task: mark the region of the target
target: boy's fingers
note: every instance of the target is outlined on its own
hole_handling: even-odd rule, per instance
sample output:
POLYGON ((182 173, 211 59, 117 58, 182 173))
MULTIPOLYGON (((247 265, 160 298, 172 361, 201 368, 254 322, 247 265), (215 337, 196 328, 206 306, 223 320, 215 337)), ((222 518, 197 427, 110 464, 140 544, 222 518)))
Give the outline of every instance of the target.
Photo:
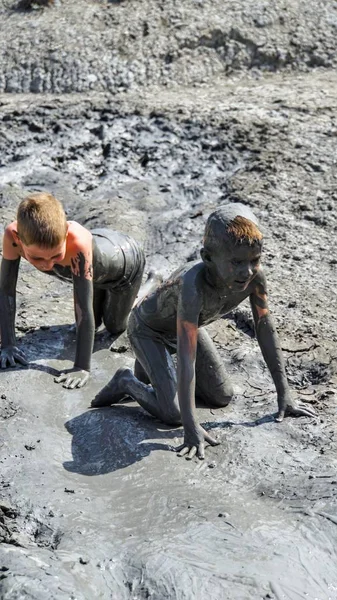
POLYGON ((24 365, 28 365, 28 361, 26 359, 24 355, 20 354, 21 355, 16 355, 16 360, 20 362, 20 363, 24 365))
POLYGON ((198 457, 200 460, 204 460, 205 456, 204 445, 203 443, 200 443, 198 447, 198 457))
POLYGON ((9 363, 10 367, 14 367, 16 366, 14 357, 10 355, 7 358, 7 359, 9 363))
POLYGON ((186 457, 187 460, 191 460, 196 455, 197 451, 197 450, 196 446, 192 446, 192 447, 189 451, 186 457))
POLYGON ((313 407, 300 403, 298 406, 299 410, 304 414, 310 416, 316 416, 316 412, 313 407))
POLYGON ((81 379, 79 378, 75 379, 74 379, 70 385, 69 388, 72 389, 77 388, 75 387, 80 387, 81 379))
POLYGON ((63 387, 68 389, 72 387, 72 383, 75 381, 73 377, 71 377, 67 376, 66 380, 63 384, 63 387))
POLYGON ((307 416, 311 417, 316 416, 316 413, 312 410, 305 407, 300 407, 299 405, 291 414, 294 416, 307 416))
POLYGON ((87 382, 89 378, 87 377, 81 380, 80 381, 77 387, 80 388, 82 388, 87 382))
POLYGON ((54 378, 54 382, 59 383, 61 383, 67 379, 67 375, 65 373, 61 373, 61 375, 57 377, 54 378))
POLYGON ((205 433, 204 436, 205 440, 212 446, 218 445, 221 443, 218 440, 207 433, 205 433))
POLYGON ((19 355, 23 357, 25 357, 24 351, 18 348, 16 348, 15 353, 15 355, 19 355))
POLYGON ((7 367, 7 356, 6 358, 5 356, 1 358, 1 368, 4 369, 7 367))
POLYGON ((183 446, 183 448, 178 452, 178 456, 181 457, 185 456, 189 451, 189 447, 187 446, 183 446))

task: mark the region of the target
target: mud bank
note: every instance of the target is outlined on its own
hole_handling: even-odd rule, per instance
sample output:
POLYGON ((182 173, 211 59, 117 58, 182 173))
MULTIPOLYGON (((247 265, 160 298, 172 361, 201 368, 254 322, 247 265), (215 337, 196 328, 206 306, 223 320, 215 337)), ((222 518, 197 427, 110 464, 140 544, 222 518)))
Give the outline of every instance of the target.
POLYGON ((337 597, 336 544, 337 540, 336 405, 336 248, 334 242, 337 227, 335 158, 337 78, 333 71, 307 74, 279 74, 255 80, 214 80, 212 85, 174 90, 155 88, 136 94, 59 96, 45 95, 1 95, 0 158, 1 227, 13 218, 18 201, 27 190, 50 189, 65 202, 68 216, 88 226, 115 226, 138 237, 146 245, 147 261, 167 274, 182 261, 197 257, 206 216, 221 202, 240 200, 251 205, 259 216, 266 239, 264 262, 269 282, 271 304, 281 339, 293 394, 316 406, 317 418, 273 422, 277 398, 254 337, 248 305, 209 328, 235 384, 236 400, 223 411, 199 407, 199 420, 216 433, 222 445, 207 449, 206 461, 184 461, 171 451, 181 440, 182 430, 165 428, 132 402, 97 411, 88 409, 91 400, 119 366, 134 364, 126 338, 112 340, 102 331, 96 336, 91 383, 84 390, 66 391, 53 384, 53 372, 68 365, 74 351, 74 337, 71 288, 22 265, 18 290, 17 326, 22 345, 31 360, 30 368, 0 373, 2 434, 1 439, 1 598, 33 598, 66 598, 214 600, 223 599, 333 599, 337 597))
POLYGON ((20 0, 0 0, 1 31, 0 46, 0 92, 15 93, 61 93, 97 91, 108 91, 112 93, 155 85, 177 88, 210 81, 213 77, 247 73, 257 76, 262 72, 295 71, 310 71, 314 68, 332 69, 336 67, 335 45, 337 21, 336 3, 329 0, 310 2, 303 0, 285 0, 225 2, 221 0, 186 0, 182 3, 175 0, 124 0, 119 1, 83 0, 51 1, 52 7, 35 10, 19 10, 20 0))

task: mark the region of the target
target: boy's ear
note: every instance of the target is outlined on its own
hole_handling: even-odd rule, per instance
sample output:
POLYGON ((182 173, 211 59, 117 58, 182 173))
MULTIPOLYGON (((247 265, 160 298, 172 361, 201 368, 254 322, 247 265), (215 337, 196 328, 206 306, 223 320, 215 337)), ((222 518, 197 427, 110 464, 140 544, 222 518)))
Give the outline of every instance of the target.
POLYGON ((210 265, 212 261, 210 256, 208 252, 204 249, 206 248, 201 248, 200 253, 200 257, 201 255, 202 260, 206 265, 210 265))
POLYGON ((19 237, 18 232, 16 230, 12 230, 12 232, 11 232, 15 243, 20 245, 21 241, 19 237))

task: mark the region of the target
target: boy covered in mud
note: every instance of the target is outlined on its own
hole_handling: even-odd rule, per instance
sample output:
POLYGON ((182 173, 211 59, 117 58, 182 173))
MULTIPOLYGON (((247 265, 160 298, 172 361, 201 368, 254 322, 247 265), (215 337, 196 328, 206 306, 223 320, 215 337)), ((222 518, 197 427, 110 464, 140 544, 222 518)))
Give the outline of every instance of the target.
POLYGON ((204 326, 226 315, 249 296, 253 315, 258 342, 275 384, 278 401, 278 422, 286 416, 315 415, 311 408, 294 402, 290 395, 282 354, 276 331, 269 312, 267 301, 266 280, 261 267, 262 235, 258 228, 255 216, 247 206, 237 203, 224 206, 212 213, 207 221, 200 261, 187 263, 134 308, 129 319, 128 333, 136 357, 135 376, 130 369, 119 369, 111 380, 92 402, 93 407, 109 405, 117 402, 127 395, 133 398, 150 413, 168 424, 176 425, 182 422, 184 427, 184 444, 179 449, 179 455, 191 459, 195 454, 203 460, 205 442, 214 446, 218 442, 199 425, 195 413, 195 396, 199 396, 211 406, 224 407, 229 403, 233 395, 233 389, 214 344, 204 326), (177 374, 171 356, 177 352, 177 374), (145 385, 145 374, 152 385, 145 385))
MULTIPOLYGON (((92 351, 95 331, 103 321, 109 333, 116 334, 125 330, 128 316, 136 298, 141 284, 145 263, 144 253, 136 241, 124 234, 108 229, 96 229, 91 232, 75 221, 67 221, 62 204, 49 193, 37 193, 29 196, 20 203, 17 214, 17 220, 8 225, 4 233, 3 242, 3 255, 0 277, 0 321, 2 346, 1 355, 1 368, 14 367, 16 363, 27 364, 23 351, 17 348, 15 334, 16 288, 20 259, 24 258, 39 270, 73 283, 75 314, 77 329, 75 362, 73 367, 55 378, 55 382, 71 389, 85 385, 89 378, 92 351)), ((154 274, 146 283, 141 293, 147 293, 159 281, 154 274)))

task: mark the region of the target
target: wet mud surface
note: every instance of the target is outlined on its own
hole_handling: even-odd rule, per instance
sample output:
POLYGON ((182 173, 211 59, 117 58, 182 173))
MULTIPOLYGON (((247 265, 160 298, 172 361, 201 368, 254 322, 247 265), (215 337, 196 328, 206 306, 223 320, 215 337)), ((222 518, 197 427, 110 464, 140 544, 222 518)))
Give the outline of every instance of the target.
POLYGON ((148 269, 152 266, 167 274, 184 261, 198 257, 206 217, 220 202, 241 201, 253 206, 265 235, 264 264, 269 284, 270 302, 282 343, 292 394, 315 407, 317 418, 286 419, 282 424, 275 423, 276 393, 256 342, 248 304, 208 328, 234 381, 236 398, 226 409, 198 408, 199 420, 221 440, 220 446, 207 449, 205 461, 179 459, 172 450, 181 442, 182 428, 166 428, 131 401, 100 410, 88 409, 92 399, 120 366, 133 366, 133 358, 125 335, 113 341, 103 329, 96 336, 91 380, 83 390, 67 391, 53 383, 54 372, 71 364, 75 340, 71 287, 22 264, 20 271, 17 302, 17 329, 20 343, 31 361, 29 367, 0 372, 1 466, 0 490, 1 598, 102 599, 252 600, 337 599, 336 340, 336 238, 337 220, 336 197, 337 77, 333 71, 316 71, 309 74, 273 74, 254 79, 213 80, 208 86, 179 89, 148 88, 134 95, 0 95, 0 176, 1 228, 13 219, 18 202, 28 190, 50 190, 65 203, 68 216, 89 227, 116 227, 144 242, 148 269))

